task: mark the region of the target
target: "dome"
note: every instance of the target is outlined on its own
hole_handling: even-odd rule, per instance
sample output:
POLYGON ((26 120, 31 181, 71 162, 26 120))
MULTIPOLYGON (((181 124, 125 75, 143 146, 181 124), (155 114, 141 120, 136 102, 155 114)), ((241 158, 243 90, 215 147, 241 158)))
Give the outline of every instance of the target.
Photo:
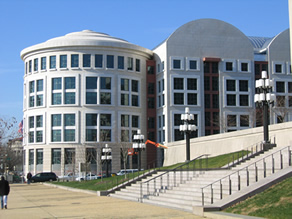
POLYGON ((21 58, 23 59, 24 56, 29 53, 40 50, 47 49, 55 48, 70 47, 86 46, 91 47, 111 47, 128 49, 143 52, 149 54, 147 55, 152 55, 152 51, 134 44, 128 42, 128 41, 102 33, 89 30, 82 30, 84 31, 70 33, 63 36, 50 39, 43 43, 37 44, 33 46, 26 48, 21 51, 21 58))

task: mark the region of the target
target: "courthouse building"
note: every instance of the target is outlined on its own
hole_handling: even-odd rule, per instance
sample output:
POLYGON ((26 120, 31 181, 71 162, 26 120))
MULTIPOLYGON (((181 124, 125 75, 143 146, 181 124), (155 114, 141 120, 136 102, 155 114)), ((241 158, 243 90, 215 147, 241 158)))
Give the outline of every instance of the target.
MULTIPOLYGON (((248 37, 235 27, 223 21, 212 19, 200 19, 188 23, 180 27, 152 51, 112 36, 87 30, 67 34, 27 48, 21 52, 21 57, 25 64, 23 107, 24 114, 23 119, 24 129, 23 133, 24 159, 25 172, 55 171, 60 176, 79 168, 79 163, 90 163, 90 171, 98 172, 100 164, 98 158, 100 149, 107 143, 112 149, 111 171, 116 172, 123 168, 122 150, 132 146, 133 136, 139 128, 146 139, 163 144, 184 139, 184 134, 179 131, 181 120, 180 116, 187 106, 195 117, 194 122, 197 126, 197 131, 192 133, 192 137, 198 137, 245 129, 262 125, 261 120, 257 114, 254 102, 255 80, 260 78, 262 69, 267 71, 270 78, 274 80, 274 89, 278 103, 275 108, 270 109, 270 123, 278 123, 292 120, 292 84, 290 56, 289 29, 272 38, 262 37, 248 37)), ((148 143, 146 151, 142 153, 142 169, 163 164, 163 151, 148 143)), ((128 157, 128 168, 137 168, 137 155, 128 157)))

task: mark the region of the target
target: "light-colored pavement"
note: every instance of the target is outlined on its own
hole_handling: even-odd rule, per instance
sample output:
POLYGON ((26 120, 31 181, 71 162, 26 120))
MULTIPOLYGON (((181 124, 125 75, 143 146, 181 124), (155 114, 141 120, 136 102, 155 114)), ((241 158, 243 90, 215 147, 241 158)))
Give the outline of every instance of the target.
POLYGON ((125 218, 129 219, 133 218, 171 218, 175 219, 182 218, 201 218, 190 213, 182 211, 134 202, 112 198, 113 197, 99 197, 95 195, 69 191, 61 189, 50 187, 40 184, 32 184, 28 185, 24 184, 11 184, 11 191, 8 197, 8 209, 0 210, 0 219, 23 219, 30 218, 28 219, 41 218, 45 219, 52 218, 79 218, 125 218))

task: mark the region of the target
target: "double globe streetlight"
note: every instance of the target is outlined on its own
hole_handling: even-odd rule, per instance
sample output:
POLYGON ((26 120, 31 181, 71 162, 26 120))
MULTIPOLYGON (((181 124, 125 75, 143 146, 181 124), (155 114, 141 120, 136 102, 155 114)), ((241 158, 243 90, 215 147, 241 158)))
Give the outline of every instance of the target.
POLYGON ((181 114, 181 119, 183 123, 183 125, 180 125, 180 131, 184 132, 186 137, 186 161, 190 161, 190 136, 192 131, 196 131, 197 129, 196 125, 190 124, 191 121, 194 120, 194 115, 189 113, 189 107, 186 107, 185 110, 185 114, 181 114))
POLYGON ((272 93, 272 89, 274 85, 274 84, 273 80, 268 79, 267 73, 266 71, 262 71, 261 79, 257 80, 256 81, 256 88, 258 88, 259 92, 258 94, 255 94, 254 98, 254 102, 256 103, 263 108, 263 118, 264 138, 264 142, 263 140, 264 145, 270 144, 268 126, 268 109, 269 105, 274 103, 276 100, 276 95, 272 93))
POLYGON ((133 148, 136 153, 138 153, 138 171, 142 170, 141 169, 141 152, 145 150, 146 148, 146 146, 144 142, 144 135, 141 134, 141 130, 137 130, 137 134, 135 135, 134 135, 133 139, 134 143, 133 144, 133 148))

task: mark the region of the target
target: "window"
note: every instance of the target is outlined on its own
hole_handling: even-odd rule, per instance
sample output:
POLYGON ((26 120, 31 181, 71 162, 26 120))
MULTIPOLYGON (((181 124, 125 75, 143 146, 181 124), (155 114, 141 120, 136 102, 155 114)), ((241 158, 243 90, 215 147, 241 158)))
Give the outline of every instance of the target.
POLYGON ((75 77, 65 77, 65 89, 75 89, 75 77))
POLYGON ((212 77, 212 91, 218 91, 219 89, 219 78, 217 77, 212 77))
POLYGON ((118 56, 118 69, 124 69, 124 56, 118 56))
POLYGON ((78 68, 79 66, 79 55, 77 54, 72 54, 71 57, 71 68, 78 68))
POLYGON ((56 69, 56 56, 50 56, 50 69, 56 69))
POLYGON ((227 62, 225 63, 226 65, 225 64, 226 71, 233 71, 233 63, 231 62, 227 62))
POLYGON ((52 149, 52 164, 61 164, 61 149, 52 149))
POLYGON ((83 65, 84 69, 86 66, 87 68, 91 67, 91 55, 89 54, 83 54, 83 65))
POLYGON ((181 69, 181 60, 177 59, 173 59, 173 69, 181 69))
POLYGON ((133 114, 132 119, 132 127, 137 128, 139 128, 139 116, 134 116, 133 114))
POLYGON ((34 87, 35 83, 34 81, 30 81, 29 84, 29 91, 30 93, 34 93, 34 89, 35 85, 34 87))
POLYGON ((236 106, 236 95, 234 94, 227 94, 227 106, 236 106))
POLYGON ((281 93, 285 93, 285 82, 281 82, 277 81, 276 84, 276 92, 281 93))
POLYGON ((65 159, 65 164, 75 164, 75 148, 65 148, 65 157, 64 161, 65 159))
POLYGON ((128 68, 127 69, 131 71, 133 70, 133 58, 129 57, 128 57, 127 61, 128 59, 128 68))
POLYGON ((34 59, 34 71, 38 71, 38 59, 36 59, 38 58, 34 59))
POLYGON ((86 90, 87 88, 86 95, 86 104, 97 104, 97 90, 96 92, 97 86, 97 77, 86 77, 86 90))
POLYGON ((36 116, 36 127, 38 128, 43 127, 43 116, 42 115, 40 116, 36 116))
POLYGON ((60 55, 60 68, 67 68, 67 55, 60 55))
POLYGON ((236 127, 236 115, 227 115, 227 126, 230 127, 236 127))
POLYGON ((53 114, 52 117, 52 127, 61 126, 61 114, 53 114))
POLYGON ((86 126, 97 126, 97 114, 86 114, 86 126))
POLYGON ((140 72, 140 59, 136 59, 136 71, 139 72, 140 72))
POLYGON ((86 89, 97 89, 97 77, 86 77, 86 89))
POLYGON ((53 78, 52 81, 52 90, 60 90, 62 87, 62 78, 53 78))
POLYGON ((29 117, 29 128, 34 128, 34 117, 32 116, 33 117, 29 117))
POLYGON ((240 99, 240 106, 249 106, 249 96, 247 95, 239 95, 240 99))
POLYGON ((39 79, 41 80, 37 80, 37 92, 43 91, 43 79, 39 79))
POLYGON ((31 149, 29 151, 29 165, 33 165, 34 163, 34 151, 35 150, 31 149))
POLYGON ((121 105, 123 105, 130 106, 128 105, 135 106, 139 106, 139 81, 135 80, 126 79, 122 78, 121 81, 121 105), (131 90, 130 88, 131 86, 131 90))
POLYGON ((114 68, 114 56, 112 55, 107 55, 107 66, 106 64, 107 68, 114 68))
POLYGON ((174 78, 173 82, 174 84, 174 89, 179 90, 183 90, 184 88, 184 79, 182 78, 174 78))
POLYGON ((288 82, 288 93, 292 93, 292 82, 288 82))
POLYGON ((130 116, 128 115, 121 115, 121 127, 129 127, 129 122, 130 116))
POLYGON ((154 66, 148 66, 147 69, 147 73, 150 74, 154 74, 154 66))
POLYGON ((153 83, 148 83, 148 94, 155 94, 155 84, 153 83))
POLYGON ((41 60, 41 70, 46 70, 46 57, 42 57, 41 60))
POLYGON ((239 91, 244 91, 242 92, 246 91, 247 93, 248 89, 248 80, 239 80, 239 91))
POLYGON ((280 64, 275 64, 275 73, 282 73, 282 65, 280 64))
POLYGON ((132 83, 132 91, 134 92, 138 92, 139 90, 139 85, 138 87, 139 84, 137 80, 133 80, 131 81, 132 83))
POLYGON ((36 164, 39 165, 43 164, 43 149, 37 149, 36 152, 36 164))
POLYGON ((95 57, 95 68, 102 68, 103 66, 103 55, 99 54, 96 54, 95 57))
POLYGON ((32 71, 32 60, 30 60, 29 63, 29 73, 33 72, 32 71))
POLYGON ((187 89, 190 90, 197 90, 197 79, 192 78, 188 78, 187 81, 187 89))
POLYGON ((240 126, 243 127, 249 127, 249 115, 240 115, 240 126))
POLYGON ((155 107, 155 98, 153 97, 149 97, 148 100, 148 108, 150 109, 154 109, 155 107))
POLYGON ((236 81, 234 80, 227 80, 227 91, 236 91, 236 81))
POLYGON ((39 143, 43 142, 43 131, 36 131, 36 142, 39 143))
POLYGON ((183 105, 184 103, 184 93, 174 93, 174 104, 177 105, 183 105))
POLYGON ((189 63, 189 69, 193 70, 197 70, 197 61, 195 60, 190 60, 189 63))
POLYGON ((248 72, 248 63, 243 63, 245 62, 241 63, 241 71, 244 72, 248 72))
POLYGON ((188 93, 187 96, 188 100, 186 101, 188 101, 188 105, 197 105, 197 94, 195 93, 188 93))

